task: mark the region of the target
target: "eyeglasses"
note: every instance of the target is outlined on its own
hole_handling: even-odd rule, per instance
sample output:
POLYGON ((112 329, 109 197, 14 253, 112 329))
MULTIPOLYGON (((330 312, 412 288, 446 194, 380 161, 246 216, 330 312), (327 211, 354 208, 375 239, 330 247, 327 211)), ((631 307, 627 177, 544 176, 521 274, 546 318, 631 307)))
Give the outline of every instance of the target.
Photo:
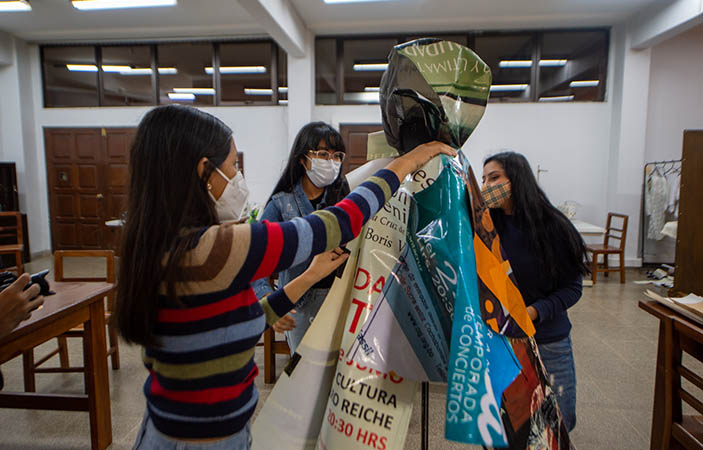
POLYGON ((342 163, 346 156, 344 152, 331 152, 327 150, 323 149, 319 149, 317 150, 309 150, 309 153, 313 155, 317 158, 325 160, 329 160, 331 159, 335 162, 342 163))

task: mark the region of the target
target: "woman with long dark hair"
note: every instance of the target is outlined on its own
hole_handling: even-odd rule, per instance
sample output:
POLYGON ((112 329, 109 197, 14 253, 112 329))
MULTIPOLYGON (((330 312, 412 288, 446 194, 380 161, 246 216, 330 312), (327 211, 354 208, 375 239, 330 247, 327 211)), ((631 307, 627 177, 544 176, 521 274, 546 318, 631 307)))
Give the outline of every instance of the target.
POLYGON ((347 259, 338 246, 353 239, 396 190, 403 178, 440 153, 455 155, 454 149, 436 142, 421 145, 390 163, 337 204, 291 222, 243 224, 230 222, 241 218, 246 205, 246 184, 237 167, 237 152, 231 130, 216 117, 193 108, 173 105, 153 108, 140 122, 130 155, 129 189, 115 310, 116 321, 124 340, 144 346, 143 361, 149 372, 144 388, 147 406, 135 449, 249 449, 249 423, 259 397, 253 381, 259 372, 254 360, 254 348, 264 330, 291 310, 298 298, 347 259), (308 269, 281 289, 258 301, 250 282, 301 263, 316 255, 308 269))
MULTIPOLYGON (((310 214, 342 200, 350 191, 345 178, 341 173, 341 166, 346 155, 345 145, 340 134, 329 125, 323 122, 312 122, 301 128, 296 137, 286 166, 269 199, 260 219, 275 222, 290 220, 310 214)), ((334 273, 315 284, 298 302, 293 310, 273 326, 274 330, 285 333, 292 355, 318 312, 334 280, 334 273)), ((283 286, 304 272, 313 260, 309 259, 301 264, 279 273, 279 285, 283 286)), ((266 280, 257 280, 253 285, 258 298, 262 298, 273 291, 266 280)))
POLYGON ((566 216, 553 206, 537 183, 528 161, 523 155, 512 152, 502 152, 485 159, 483 170, 483 196, 490 210, 491 216, 518 283, 518 287, 526 303, 528 312, 535 325, 536 331, 535 338, 552 386, 557 396, 559 406, 569 432, 575 426, 576 380, 573 353, 570 336, 571 324, 566 310, 580 299, 582 292, 582 276, 589 272, 585 260, 585 246, 581 237, 566 216))

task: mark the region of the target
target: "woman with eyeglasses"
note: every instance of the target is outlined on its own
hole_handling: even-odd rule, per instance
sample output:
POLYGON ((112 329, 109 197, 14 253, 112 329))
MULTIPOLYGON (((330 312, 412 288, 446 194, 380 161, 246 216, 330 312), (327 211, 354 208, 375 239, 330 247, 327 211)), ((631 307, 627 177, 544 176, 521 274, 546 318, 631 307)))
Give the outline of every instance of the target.
POLYGON ((339 246, 353 239, 399 187, 401 180, 440 153, 456 156, 455 150, 438 142, 424 144, 391 162, 335 205, 291 221, 235 224, 229 219, 240 215, 246 188, 236 169, 237 151, 231 129, 214 116, 190 107, 171 105, 153 108, 140 122, 130 153, 127 216, 122 238, 122 254, 114 313, 122 337, 128 342, 143 346, 142 358, 148 373, 143 390, 146 400, 146 410, 134 449, 176 449, 241 450, 250 448, 249 423, 257 405, 258 393, 254 380, 259 372, 254 360, 255 347, 265 329, 287 314, 304 293, 347 260, 339 246), (302 274, 265 298, 257 300, 250 283, 313 258, 312 264, 302 274))
MULTIPOLYGON (((313 212, 335 204, 344 198, 350 191, 348 183, 341 173, 341 167, 346 155, 345 145, 340 134, 329 125, 323 122, 313 122, 306 125, 298 132, 285 169, 274 189, 260 218, 272 222, 283 221, 305 216, 313 212)), ((279 320, 272 328, 278 332, 284 332, 292 355, 318 312, 334 280, 334 272, 317 283, 301 297, 294 310, 279 320)), ((309 259, 304 262, 278 274, 278 285, 284 286, 305 271, 313 260, 309 259)), ((258 298, 262 298, 271 293, 272 289, 266 280, 258 280, 253 285, 258 298)))

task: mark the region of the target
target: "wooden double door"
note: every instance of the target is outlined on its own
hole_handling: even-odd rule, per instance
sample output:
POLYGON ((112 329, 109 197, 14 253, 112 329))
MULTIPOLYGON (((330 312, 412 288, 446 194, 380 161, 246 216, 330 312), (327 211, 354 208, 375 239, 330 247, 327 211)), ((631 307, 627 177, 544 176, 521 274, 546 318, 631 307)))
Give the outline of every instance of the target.
POLYGON ((45 128, 46 163, 47 167, 52 245, 53 250, 72 249, 101 249, 114 247, 116 233, 104 223, 120 217, 126 205, 129 151, 136 132, 135 128, 45 128))
POLYGON ((346 175, 349 172, 363 165, 367 162, 367 144, 368 134, 383 130, 382 124, 340 124, 340 133, 345 144, 347 154, 342 169, 342 173, 346 175))

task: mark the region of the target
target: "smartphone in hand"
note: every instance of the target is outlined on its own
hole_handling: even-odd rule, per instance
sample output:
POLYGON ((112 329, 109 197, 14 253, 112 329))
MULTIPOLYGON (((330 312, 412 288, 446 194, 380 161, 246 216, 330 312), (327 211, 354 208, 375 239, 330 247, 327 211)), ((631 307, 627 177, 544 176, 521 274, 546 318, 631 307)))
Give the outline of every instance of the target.
MULTIPOLYGON (((335 272, 335 276, 338 278, 342 278, 346 265, 346 261, 343 263, 337 268, 335 272)), ((350 250, 344 246, 340 246, 340 247, 344 253, 349 254, 350 254, 350 250)))

